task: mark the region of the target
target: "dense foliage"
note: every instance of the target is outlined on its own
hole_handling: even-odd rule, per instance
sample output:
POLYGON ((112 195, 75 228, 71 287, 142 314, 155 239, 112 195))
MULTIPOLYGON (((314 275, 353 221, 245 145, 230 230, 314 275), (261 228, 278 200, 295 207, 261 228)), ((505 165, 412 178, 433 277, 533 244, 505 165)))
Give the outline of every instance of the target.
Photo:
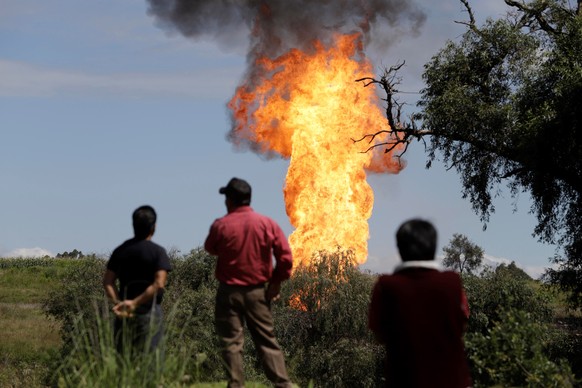
POLYGON ((91 321, 96 321, 104 306, 102 280, 105 269, 105 260, 92 256, 85 259, 72 261, 70 265, 62 275, 59 286, 49 292, 42 307, 48 315, 57 319, 61 326, 61 334, 64 344, 63 349, 65 353, 72 344, 72 334, 74 330, 76 321, 81 318, 91 321))
POLYGON ((541 241, 557 244, 562 248, 552 260, 560 266, 547 277, 568 292, 573 306, 582 307, 582 55, 582 3, 565 0, 504 0, 508 7, 507 14, 497 19, 489 19, 481 26, 477 25, 469 0, 460 0, 467 12, 466 31, 458 41, 448 41, 425 66, 423 77, 425 85, 418 103, 419 111, 410 123, 399 120, 401 104, 395 99, 394 74, 402 65, 388 69, 380 80, 366 79, 367 84, 379 84, 387 94, 387 116, 394 139, 386 144, 388 150, 405 150, 414 139, 429 139, 427 168, 438 158, 449 168, 457 171, 461 179, 463 197, 468 199, 485 224, 495 209, 493 201, 505 184, 513 197, 527 191, 532 199, 531 212, 538 218, 534 233, 541 241))
POLYGON ((484 333, 492 327, 493 323, 501 319, 501 315, 510 310, 522 310, 527 312, 535 322, 548 323, 552 320, 551 295, 547 289, 534 281, 514 264, 501 265, 494 270, 486 268, 479 276, 469 275, 463 277, 471 311, 471 317, 469 323, 469 332, 475 332, 484 333))
POLYGON ((469 275, 463 277, 471 311, 471 315, 465 340, 475 386, 487 387, 492 385, 511 386, 568 387, 574 384, 573 374, 565 358, 575 355, 556 352, 556 346, 569 334, 556 329, 552 308, 556 297, 551 288, 533 280, 524 272, 512 263, 508 265, 501 265, 494 269, 486 269, 479 276, 469 275))
MULTIPOLYGON (((273 305, 277 338, 284 349, 290 374, 293 380, 302 386, 311 384, 322 387, 372 387, 381 385, 384 350, 373 339, 367 328, 367 311, 375 276, 353 267, 351 253, 339 251, 335 252, 321 252, 310 267, 298 268, 282 290, 282 300, 273 305)), ((580 352, 573 341, 579 332, 565 330, 555 324, 556 293, 512 264, 483 272, 479 275, 465 275, 464 281, 471 309, 466 344, 476 388, 498 384, 504 386, 551 386, 552 380, 568 387, 574 380, 568 364, 580 366, 580 352)), ((156 381, 167 383, 172 375, 187 382, 225 380, 213 325, 214 299, 217 285, 214 275, 215 258, 200 250, 194 250, 189 253, 172 259, 173 266, 163 305, 167 316, 166 354, 169 364, 163 368, 169 373, 156 375, 156 381)), ((89 377, 119 375, 129 379, 138 377, 121 369, 114 353, 108 351, 88 352, 79 343, 97 344, 88 347, 103 349, 101 337, 108 335, 105 327, 111 318, 104 298, 101 283, 105 262, 97 260, 76 259, 45 303, 46 312, 64 324, 63 336, 65 344, 54 369, 59 372, 61 381, 77 382, 82 371, 89 377), (91 368, 82 366, 91 354, 105 355, 103 362, 94 360, 91 368), (73 370, 76 376, 67 377, 73 370), (78 330, 81 322, 85 330, 78 330)), ((251 381, 266 382, 247 332, 244 350, 246 377, 251 381)))
POLYGON ((375 276, 360 272, 353 264, 353 255, 349 252, 339 250, 335 252, 320 252, 313 260, 311 266, 298 268, 283 290, 282 298, 286 303, 276 306, 275 313, 277 335, 288 355, 287 359, 295 379, 302 387, 310 381, 321 387, 375 387, 381 385, 382 373, 383 348, 376 343, 367 327, 367 312, 375 276))
POLYGON ((535 320, 530 314, 523 310, 515 309, 501 311, 499 317, 485 333, 467 333, 466 338, 466 345, 471 363, 472 374, 475 381, 475 387, 503 386, 508 387, 536 387, 545 388, 554 387, 559 388, 575 386, 575 381, 569 367, 564 360, 552 361, 548 356, 548 348, 552 340, 552 332, 548 326, 535 320))
POLYGON ((514 195, 527 190, 533 199, 532 210, 539 221, 534 233, 543 241, 563 244, 566 256, 554 258, 562 266, 561 270, 552 272, 552 279, 574 293, 573 301, 580 305, 582 254, 582 58, 582 18, 567 0, 539 0, 520 2, 506 0, 513 10, 505 17, 488 21, 482 26, 477 26, 467 2, 469 14, 468 29, 459 42, 449 42, 426 65, 423 77, 426 83, 419 105, 423 110, 418 116, 424 129, 432 134, 429 152, 431 161, 441 156, 446 164, 456 169, 461 177, 464 196, 469 198, 475 210, 486 220, 494 209, 492 200, 500 183, 505 182, 514 195))

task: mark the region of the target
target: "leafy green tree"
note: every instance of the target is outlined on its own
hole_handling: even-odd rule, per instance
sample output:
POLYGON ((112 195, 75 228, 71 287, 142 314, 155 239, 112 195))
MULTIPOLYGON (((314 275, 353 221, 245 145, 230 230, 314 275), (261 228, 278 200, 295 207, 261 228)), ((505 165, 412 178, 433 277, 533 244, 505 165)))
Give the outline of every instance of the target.
MULTIPOLYGON (((514 195, 527 190, 533 199, 532 211, 539 220, 534 232, 542 241, 562 244, 565 248, 565 257, 557 257, 556 261, 562 264, 562 270, 577 273, 582 269, 582 62, 582 20, 577 9, 571 9, 569 2, 563 0, 520 2, 505 0, 514 12, 499 20, 488 20, 483 27, 477 27, 470 7, 465 1, 469 15, 468 29, 459 43, 450 42, 426 65, 423 77, 426 83, 419 106, 424 110, 418 116, 424 129, 433 133, 429 150, 429 161, 435 160, 437 154, 442 155, 444 162, 455 167, 461 177, 464 196, 470 199, 474 208, 486 222, 494 208, 492 201, 496 186, 505 181, 514 195)), ((556 270, 552 279, 577 294, 582 292, 581 283, 573 283, 556 270)))
POLYGON ((513 260, 510 264, 506 265, 507 264, 502 264, 495 268, 495 273, 500 274, 506 273, 510 278, 527 281, 532 280, 532 278, 523 270, 516 265, 513 260))
MULTIPOLYGON (((395 102, 394 72, 400 67, 390 68, 379 80, 363 79, 369 84, 377 83, 386 91, 388 104, 387 113, 393 138, 382 146, 402 154, 414 139, 429 139, 427 167, 440 158, 448 168, 457 170, 461 180, 463 197, 468 199, 485 224, 494 210, 493 200, 503 185, 508 187, 512 197, 527 191, 532 197, 531 212, 538 218, 534 233, 542 242, 557 244, 564 249, 553 259, 561 268, 549 272, 549 279, 572 293, 571 302, 582 307, 582 189, 582 54, 582 26, 581 3, 567 0, 504 0, 508 7, 507 14, 497 19, 489 19, 482 25, 478 26, 468 0, 460 0, 467 10, 466 31, 457 42, 449 41, 425 66, 423 77, 425 84, 418 106, 421 110, 408 122, 399 120, 401 106, 395 102)), ((370 134, 367 138, 373 138, 378 134, 370 134)))
POLYGON ((455 233, 447 246, 443 248, 444 255, 443 262, 444 266, 457 271, 461 274, 472 274, 475 270, 479 268, 483 260, 484 252, 482 248, 476 244, 472 243, 465 235, 455 233))

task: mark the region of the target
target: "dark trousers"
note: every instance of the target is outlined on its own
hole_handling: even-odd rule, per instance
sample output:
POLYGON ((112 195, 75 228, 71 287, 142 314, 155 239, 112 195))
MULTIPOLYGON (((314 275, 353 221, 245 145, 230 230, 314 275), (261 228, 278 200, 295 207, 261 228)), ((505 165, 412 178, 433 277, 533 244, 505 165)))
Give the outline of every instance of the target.
POLYGON ((160 304, 154 304, 149 311, 142 313, 136 313, 132 318, 116 318, 114 326, 114 332, 116 348, 122 355, 129 351, 132 355, 136 355, 154 351, 158 346, 162 338, 163 328, 163 313, 160 304))
POLYGON ((244 341, 243 326, 245 322, 251 334, 267 377, 277 387, 292 387, 287 374, 283 354, 274 335, 273 320, 269 304, 266 300, 264 286, 245 287, 241 286, 230 286, 222 283, 218 289, 216 299, 215 320, 216 330, 223 346, 222 354, 229 378, 229 387, 243 387, 244 383, 242 349, 244 341))

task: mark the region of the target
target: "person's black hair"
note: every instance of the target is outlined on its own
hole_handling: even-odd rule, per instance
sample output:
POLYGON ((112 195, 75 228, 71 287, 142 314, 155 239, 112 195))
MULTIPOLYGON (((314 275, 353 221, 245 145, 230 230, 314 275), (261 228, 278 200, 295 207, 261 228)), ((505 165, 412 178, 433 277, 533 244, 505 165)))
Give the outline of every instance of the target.
POLYGON ((150 234, 154 232, 157 218, 156 212, 150 205, 145 205, 138 208, 134 211, 132 216, 134 233, 136 238, 147 238, 150 234))
POLYGON ((437 242, 437 232, 435 228, 430 222, 419 219, 412 219, 402 224, 399 228, 396 234, 397 245, 403 261, 424 260, 434 260, 437 242))

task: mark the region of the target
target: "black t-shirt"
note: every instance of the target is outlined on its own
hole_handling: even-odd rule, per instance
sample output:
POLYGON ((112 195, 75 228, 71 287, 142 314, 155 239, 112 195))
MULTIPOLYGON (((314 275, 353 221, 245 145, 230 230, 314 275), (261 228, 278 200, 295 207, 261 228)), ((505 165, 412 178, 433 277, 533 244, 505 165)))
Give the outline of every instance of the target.
MULTIPOLYGON (((107 268, 115 273, 119 279, 120 283, 120 297, 122 300, 129 299, 133 299, 143 293, 154 281, 155 273, 160 270, 170 271, 171 269, 169 258, 164 248, 149 240, 132 238, 126 241, 114 250, 107 264, 107 268)), ((161 303, 163 296, 163 290, 159 291, 156 297, 156 303, 161 303)), ((139 306, 138 310, 149 310, 152 306, 148 304, 143 306, 139 306)))

